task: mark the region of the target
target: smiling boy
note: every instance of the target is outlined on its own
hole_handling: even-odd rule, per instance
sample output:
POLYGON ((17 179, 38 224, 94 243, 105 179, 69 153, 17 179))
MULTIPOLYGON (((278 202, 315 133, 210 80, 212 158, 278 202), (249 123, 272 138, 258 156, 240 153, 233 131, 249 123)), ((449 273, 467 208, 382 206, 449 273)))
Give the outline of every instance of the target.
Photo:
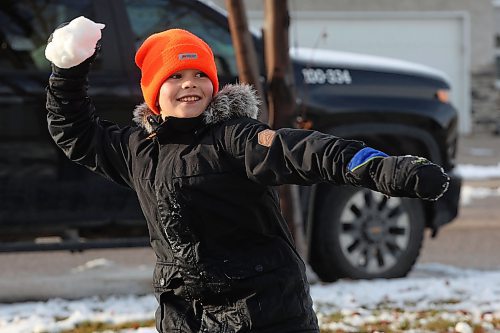
MULTIPOLYGON (((147 223, 152 247, 157 257, 153 278, 154 291, 159 303, 156 316, 158 332, 319 332, 302 259, 298 255, 279 206, 279 201, 274 186, 287 183, 305 185, 326 182, 368 187, 386 194, 436 200, 447 190, 448 178, 440 167, 422 158, 411 156, 390 156, 366 146, 361 141, 347 140, 318 132, 285 128, 274 130, 257 120, 259 102, 253 89, 245 85, 229 85, 219 91, 216 66, 210 47, 198 37, 184 30, 172 29, 151 35, 137 51, 135 60, 141 71, 141 86, 145 102, 134 110, 136 126, 120 127, 107 121, 100 120, 87 93, 87 77, 93 57, 65 70, 54 64, 47 91, 47 103, 49 130, 54 140, 69 158, 115 182, 135 190, 147 223)), ((48 58, 55 64, 58 59, 48 58)))

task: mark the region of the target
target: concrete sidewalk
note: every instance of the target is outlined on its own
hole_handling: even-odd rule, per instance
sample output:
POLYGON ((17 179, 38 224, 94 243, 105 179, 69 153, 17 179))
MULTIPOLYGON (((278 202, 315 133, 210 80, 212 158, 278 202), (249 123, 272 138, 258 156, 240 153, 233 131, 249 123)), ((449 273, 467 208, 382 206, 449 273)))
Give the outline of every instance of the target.
POLYGON ((45 300, 51 298, 75 299, 97 295, 104 296, 130 294, 152 294, 152 279, 155 257, 151 248, 130 248, 128 249, 116 249, 90 250, 74 253, 67 251, 8 253, 0 253, 0 303, 40 300, 45 300))
MULTIPOLYGON (((426 237, 418 263, 424 263, 437 262, 460 267, 480 269, 500 269, 500 260, 496 254, 500 252, 500 211, 499 198, 496 194, 483 197, 477 197, 467 204, 461 203, 458 217, 451 223, 441 228, 437 238, 426 237)), ((500 137, 488 134, 476 134, 460 137, 457 155, 457 164, 485 165, 497 166, 500 162, 500 137)), ((500 188, 500 179, 486 179, 484 180, 464 180, 462 186, 462 196, 468 190, 479 194, 485 191, 494 192, 500 188)))
POLYGON ((500 136, 496 136, 489 134, 474 134, 472 135, 462 136, 459 138, 457 154, 457 164, 491 165, 497 165, 500 161, 500 136))

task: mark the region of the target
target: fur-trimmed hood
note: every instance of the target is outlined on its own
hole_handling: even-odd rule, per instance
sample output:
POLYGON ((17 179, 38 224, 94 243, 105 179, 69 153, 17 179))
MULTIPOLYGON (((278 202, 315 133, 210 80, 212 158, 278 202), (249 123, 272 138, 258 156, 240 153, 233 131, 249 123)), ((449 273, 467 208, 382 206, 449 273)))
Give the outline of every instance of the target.
MULTIPOLYGON (((256 119, 259 113, 259 106, 261 102, 258 97, 257 93, 253 87, 247 84, 228 84, 216 94, 207 108, 203 113, 205 124, 214 124, 234 118, 243 117, 248 117, 256 119)), ((147 105, 146 103, 142 103, 135 108, 133 112, 133 121, 139 126, 143 128, 149 133, 153 133, 153 128, 148 119, 149 116, 157 117, 147 105)))

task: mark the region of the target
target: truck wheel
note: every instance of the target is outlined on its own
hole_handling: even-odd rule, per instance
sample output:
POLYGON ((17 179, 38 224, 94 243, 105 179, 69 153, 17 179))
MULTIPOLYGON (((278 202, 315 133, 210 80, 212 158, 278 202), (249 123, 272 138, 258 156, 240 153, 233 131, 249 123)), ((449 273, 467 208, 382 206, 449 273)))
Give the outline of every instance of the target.
POLYGON ((405 276, 416 262, 422 245, 425 226, 422 204, 416 199, 387 197, 379 193, 366 189, 349 186, 338 186, 330 189, 320 197, 318 202, 311 246, 311 265, 322 281, 334 281, 340 278, 365 279, 382 278, 395 278, 405 276))

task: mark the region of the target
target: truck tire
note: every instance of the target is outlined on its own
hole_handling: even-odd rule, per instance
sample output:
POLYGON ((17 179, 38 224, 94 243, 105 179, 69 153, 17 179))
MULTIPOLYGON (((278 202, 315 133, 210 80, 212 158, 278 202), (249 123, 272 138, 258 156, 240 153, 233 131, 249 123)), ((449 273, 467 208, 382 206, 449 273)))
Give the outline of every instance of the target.
POLYGON ((380 193, 366 189, 349 186, 339 186, 329 188, 317 197, 316 211, 312 236, 310 264, 321 280, 331 282, 340 278, 363 279, 386 278, 396 278, 405 276, 410 270, 418 258, 423 240, 425 225, 423 208, 419 200, 406 198, 388 198, 380 193))

